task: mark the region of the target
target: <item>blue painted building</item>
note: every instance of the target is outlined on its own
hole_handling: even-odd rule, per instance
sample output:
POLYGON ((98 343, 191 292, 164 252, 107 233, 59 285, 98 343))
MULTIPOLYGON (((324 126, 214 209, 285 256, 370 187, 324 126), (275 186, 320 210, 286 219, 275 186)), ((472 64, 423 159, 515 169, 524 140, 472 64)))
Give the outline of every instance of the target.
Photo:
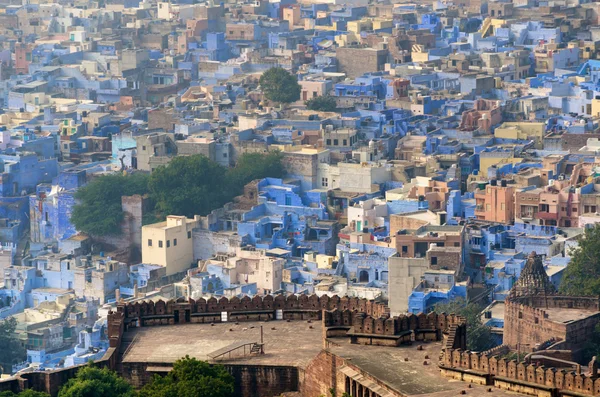
POLYGON ((409 296, 408 311, 414 314, 431 312, 436 304, 443 303, 462 297, 466 299, 467 287, 467 282, 457 282, 455 276, 454 271, 446 270, 430 270, 426 271, 421 282, 413 291, 409 296))

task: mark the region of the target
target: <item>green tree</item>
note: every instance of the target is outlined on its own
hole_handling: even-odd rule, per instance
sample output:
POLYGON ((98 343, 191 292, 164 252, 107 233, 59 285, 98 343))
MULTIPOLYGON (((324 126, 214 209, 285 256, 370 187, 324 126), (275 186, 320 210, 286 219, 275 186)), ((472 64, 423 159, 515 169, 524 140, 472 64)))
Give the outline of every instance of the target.
POLYGON ((156 210, 163 215, 184 215, 191 218, 195 215, 205 215, 226 203, 228 197, 226 189, 226 168, 202 155, 176 157, 166 166, 157 168, 151 175, 149 183, 150 196, 156 204, 156 210))
POLYGON ((96 236, 117 235, 121 233, 120 225, 123 218, 123 214, 121 202, 121 197, 137 194, 147 194, 149 175, 141 173, 136 173, 130 175, 114 174, 101 176, 93 180, 85 186, 79 189, 75 196, 79 203, 73 207, 71 221, 77 230, 96 236))
POLYGON ((14 333, 18 324, 16 319, 14 317, 10 317, 0 322, 0 365, 4 370, 5 373, 9 373, 13 365, 23 361, 26 357, 26 351, 17 338, 14 333))
POLYGON ((136 394, 131 385, 115 373, 106 368, 100 369, 89 365, 80 369, 75 377, 70 379, 59 391, 58 397, 135 397, 136 394))
MULTIPOLYGON (((243 154, 239 159, 235 167, 227 169, 202 155, 176 157, 166 166, 157 168, 151 175, 149 185, 150 197, 155 204, 157 214, 153 215, 155 219, 161 215, 184 215, 191 218, 195 215, 205 215, 229 202, 236 196, 242 193, 244 185, 253 180, 268 177, 283 177, 283 170, 281 164, 282 154, 277 151, 266 153, 255 153, 243 154)), ((144 221, 153 217, 149 215, 144 221)))
POLYGON ((590 361, 594 356, 600 358, 600 323, 597 323, 591 336, 586 341, 582 350, 582 359, 580 362, 586 363, 590 361))
POLYGON ((178 360, 174 363, 173 368, 165 377, 155 375, 149 384, 146 385, 139 393, 139 397, 230 397, 234 395, 234 379, 223 366, 217 365, 211 365, 205 362, 186 356, 185 358, 178 360))
POLYGON ((281 178, 284 174, 281 161, 283 156, 281 152, 277 151, 273 151, 266 154, 260 153, 247 153, 242 155, 234 168, 230 168, 227 172, 227 177, 229 188, 229 200, 237 195, 241 194, 245 185, 253 180, 268 177, 277 178, 281 178))
POLYGON ((492 348, 494 345, 491 333, 491 328, 482 324, 481 315, 482 307, 472 302, 467 303, 464 299, 460 298, 449 302, 436 304, 433 310, 437 313, 457 314, 466 318, 467 324, 467 349, 473 351, 484 351, 492 348))
POLYGON ((323 96, 318 96, 305 101, 305 104, 309 110, 328 112, 335 112, 337 109, 337 105, 336 98, 329 95, 323 96))
POLYGON ((266 98, 274 102, 287 103, 295 102, 300 99, 301 88, 296 77, 284 69, 279 67, 273 67, 264 72, 261 76, 259 82, 261 88, 266 98))
POLYGON ((31 389, 26 390, 19 393, 13 393, 12 391, 8 391, 0 392, 0 397, 50 397, 50 395, 46 393, 42 392, 35 391, 31 389))
POLYGON ((597 224, 592 228, 585 229, 584 235, 579 238, 577 247, 570 252, 571 260, 565 270, 559 288, 559 292, 566 295, 579 296, 596 296, 600 295, 600 225, 597 224))

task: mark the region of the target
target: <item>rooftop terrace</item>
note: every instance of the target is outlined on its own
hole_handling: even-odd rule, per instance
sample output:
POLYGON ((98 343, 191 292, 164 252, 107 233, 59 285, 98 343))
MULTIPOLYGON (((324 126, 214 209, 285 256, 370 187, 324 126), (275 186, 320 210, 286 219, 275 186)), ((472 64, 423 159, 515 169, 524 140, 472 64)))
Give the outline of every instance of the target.
MULTIPOLYGON (((322 349, 322 324, 318 322, 309 323, 305 321, 271 321, 269 322, 257 322, 201 324, 186 324, 136 328, 125 333, 124 340, 134 340, 122 358, 124 363, 166 363, 173 362, 187 354, 202 360, 210 360, 210 356, 237 346, 244 342, 260 342, 260 327, 263 326, 265 355, 255 354, 230 358, 226 355, 217 361, 222 364, 243 365, 296 366, 304 369, 318 354, 322 349)), ((351 344, 348 338, 335 338, 329 350, 336 355, 346 360, 354 366, 378 379, 389 387, 407 396, 433 396, 437 397, 456 396, 463 390, 469 390, 469 394, 477 396, 487 392, 487 388, 475 385, 470 389, 463 383, 441 377, 437 362, 442 344, 441 342, 423 344, 423 350, 417 350, 417 345, 396 347, 370 346, 351 344)), ((497 396, 515 395, 494 388, 492 395, 497 396)), ((342 372, 349 376, 356 372, 346 365, 342 372)))

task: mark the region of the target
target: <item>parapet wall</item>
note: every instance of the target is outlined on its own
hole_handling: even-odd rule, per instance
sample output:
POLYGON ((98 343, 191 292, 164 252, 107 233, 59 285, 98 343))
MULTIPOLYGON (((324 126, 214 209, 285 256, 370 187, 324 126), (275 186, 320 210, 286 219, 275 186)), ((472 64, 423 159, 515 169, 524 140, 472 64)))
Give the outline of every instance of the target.
POLYGON ((452 314, 449 315, 445 314, 427 313, 429 314, 420 313, 416 315, 412 313, 395 317, 391 317, 387 314, 382 316, 370 315, 364 312, 354 312, 350 310, 335 310, 331 311, 325 311, 323 317, 323 326, 330 327, 350 325, 354 327, 354 332, 366 334, 395 335, 405 331, 424 330, 435 330, 447 333, 452 325, 461 325, 465 324, 465 318, 452 314))
POLYGON ((528 296, 507 299, 505 303, 505 310, 504 343, 514 349, 519 345, 522 351, 531 352, 539 345, 551 339, 561 340, 565 341, 564 348, 570 350, 579 351, 591 334, 600 317, 597 313, 600 309, 600 300, 596 297, 545 296, 541 295, 532 295, 528 296), (557 309, 562 311, 575 310, 589 312, 590 315, 571 322, 566 322, 553 320, 550 312, 557 309))
POLYGON ((529 295, 527 296, 515 297, 507 299, 507 303, 518 304, 534 308, 549 309, 557 308, 568 309, 579 309, 600 311, 600 297, 581 296, 547 295, 529 295))
POLYGON ((595 360, 590 363, 591 374, 582 374, 579 366, 571 370, 567 369, 560 369, 506 359, 495 355, 491 356, 485 353, 477 353, 456 349, 447 349, 444 354, 442 362, 440 366, 444 375, 469 382, 492 385, 517 392, 536 395, 563 395, 569 392, 574 392, 583 395, 596 396, 600 395, 600 378, 598 378, 597 367, 595 360))
POLYGON ((123 314, 124 328, 166 324, 222 322, 226 313, 226 321, 259 321, 281 319, 298 320, 307 319, 320 320, 322 310, 348 310, 352 312, 360 312, 373 317, 389 317, 389 310, 386 305, 364 299, 344 297, 307 295, 273 296, 269 295, 264 297, 257 296, 250 298, 246 296, 240 299, 236 297, 229 299, 224 297, 217 300, 216 298, 192 300, 162 301, 137 302, 118 306, 116 311, 123 314))

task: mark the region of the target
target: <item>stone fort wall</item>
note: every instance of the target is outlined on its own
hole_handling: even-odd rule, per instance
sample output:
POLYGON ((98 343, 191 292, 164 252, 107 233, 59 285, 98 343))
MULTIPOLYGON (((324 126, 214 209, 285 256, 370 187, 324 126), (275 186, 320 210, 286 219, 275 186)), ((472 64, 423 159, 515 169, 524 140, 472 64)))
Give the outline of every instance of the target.
MULTIPOLYGON (((118 305, 117 310, 109 313, 107 324, 109 348, 103 358, 93 364, 100 367, 107 367, 118 372, 120 368, 119 358, 123 335, 126 329, 132 327, 195 322, 200 323, 221 322, 223 313, 227 313, 227 321, 253 321, 276 320, 279 312, 284 320, 321 319, 323 310, 346 310, 354 312, 362 312, 369 316, 378 317, 389 316, 389 310, 386 305, 364 299, 332 296, 278 296, 232 298, 187 300, 148 302, 138 302, 118 305)), ((0 391, 12 391, 16 393, 30 388, 56 396, 61 386, 69 379, 73 377, 81 366, 51 371, 25 373, 4 381, 0 381, 0 391)), ((249 373, 261 373, 265 368, 254 368, 233 368, 232 372, 239 371, 250 381, 249 373)), ((294 379, 294 370, 285 368, 277 372, 286 373, 288 378, 294 379)))
POLYGON ((505 310, 504 343, 515 350, 519 344, 522 351, 533 351, 536 345, 551 339, 559 339, 566 342, 566 348, 572 350, 576 353, 582 347, 592 334, 595 326, 600 319, 600 299, 595 297, 547 296, 527 296, 517 298, 507 299, 505 303, 505 310), (552 320, 549 315, 549 311, 558 309, 563 310, 589 310, 591 315, 586 318, 566 323, 552 320), (597 314, 591 314, 594 310, 597 314))
MULTIPOLYGON (((107 326, 110 347, 104 357, 93 365, 107 367, 118 372, 123 369, 120 359, 121 349, 125 348, 122 335, 128 328, 185 323, 205 323, 226 321, 323 320, 325 340, 331 330, 335 336, 347 336, 351 330, 355 335, 359 335, 370 343, 381 338, 402 336, 402 341, 412 341, 410 335, 415 339, 439 340, 445 336, 447 349, 465 348, 466 328, 464 318, 458 316, 433 313, 390 317, 388 307, 381 303, 364 299, 332 296, 280 296, 209 299, 145 302, 138 302, 118 305, 116 311, 109 313, 107 326), (337 328, 343 332, 335 334, 337 328)), ((241 390, 257 390, 264 386, 272 387, 271 378, 281 378, 282 392, 309 387, 296 368, 281 367, 241 366, 229 365, 228 370, 237 375, 236 380, 245 384, 235 386, 241 390), (261 380, 261 374, 267 377, 261 380)), ((50 393, 54 397, 62 385, 76 374, 78 367, 60 370, 28 373, 0 383, 0 391, 10 390, 16 392, 29 388, 50 393)))
POLYGON ((600 381, 595 360, 591 364, 591 374, 582 374, 580 365, 573 369, 560 369, 510 360, 484 353, 475 353, 458 349, 446 349, 440 367, 444 375, 456 379, 478 384, 491 385, 511 391, 540 396, 556 396, 579 394, 575 395, 600 396, 600 381))

